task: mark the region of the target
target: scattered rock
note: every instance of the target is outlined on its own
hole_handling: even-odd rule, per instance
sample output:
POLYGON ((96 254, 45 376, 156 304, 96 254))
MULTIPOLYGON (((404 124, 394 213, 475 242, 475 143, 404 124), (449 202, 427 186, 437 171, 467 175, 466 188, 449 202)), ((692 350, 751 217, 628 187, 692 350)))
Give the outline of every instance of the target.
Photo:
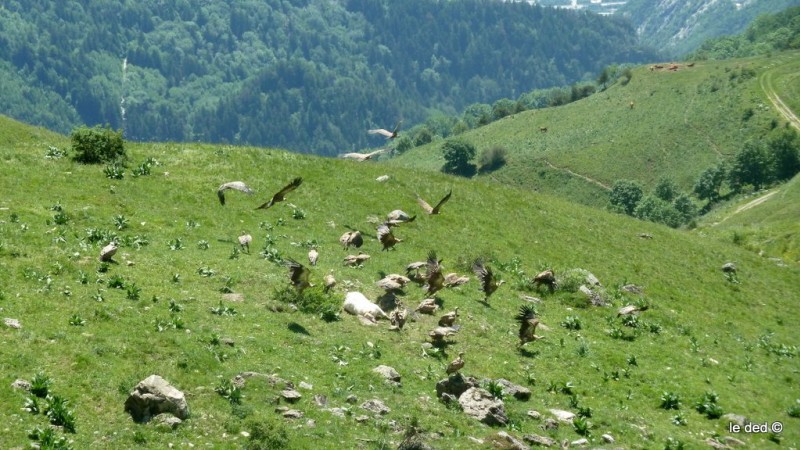
POLYGON ((16 329, 20 329, 21 328, 21 324, 18 319, 8 318, 4 318, 4 323, 7 327, 16 329))
POLYGON ((742 427, 751 422, 745 416, 732 413, 729 413, 722 416, 721 419, 733 424, 740 425, 738 426, 742 427))
POLYGON ((236 387, 240 389, 244 388, 246 383, 246 379, 240 375, 236 375, 231 379, 231 383, 236 387))
POLYGON ((643 239, 653 239, 653 235, 648 233, 638 233, 637 236, 643 239))
POLYGON ((436 386, 437 397, 441 398, 446 393, 458 398, 469 389, 475 387, 479 386, 478 380, 473 377, 464 377, 461 373, 457 373, 450 376, 446 379, 439 381, 436 386))
POLYGON ((514 450, 529 450, 530 447, 515 437, 504 431, 500 431, 493 436, 493 440, 500 441, 495 443, 502 445, 502 448, 514 450))
POLYGON ((472 387, 459 396, 459 402, 465 414, 478 420, 488 425, 505 425, 508 421, 502 400, 494 398, 489 392, 482 388, 476 387, 472 387))
POLYGON ((303 381, 302 380, 299 384, 299 388, 306 390, 311 390, 313 389, 313 385, 303 381))
POLYGON ((736 438, 729 436, 723 436, 722 439, 726 445, 733 447, 743 446, 747 445, 742 441, 736 438))
POLYGON ((355 421, 359 423, 363 423, 369 421, 370 417, 366 415, 360 415, 356 417, 355 416, 355 421))
POLYGON ((603 434, 601 437, 604 442, 609 443, 614 443, 615 441, 615 440, 612 435, 608 434, 603 434))
POLYGON ((308 419, 310 420, 307 420, 305 425, 310 428, 315 428, 316 426, 316 422, 312 419, 308 419))
POLYGON ((730 448, 727 445, 723 444, 715 439, 711 438, 707 438, 704 442, 711 447, 715 449, 721 450, 730 448))
POLYGON ((11 387, 14 389, 17 389, 26 391, 30 391, 31 387, 31 383, 26 380, 18 379, 11 383, 11 387))
POLYGON ((324 410, 338 417, 344 418, 345 417, 348 410, 344 408, 332 408, 324 410))
POLYGON ((240 293, 227 293, 222 295, 223 299, 227 301, 236 302, 244 302, 244 295, 240 293))
POLYGON ((540 420, 541 418, 541 413, 537 411, 533 410, 529 410, 527 413, 528 417, 535 420, 540 420))
POLYGON ((283 412, 282 415, 284 418, 293 419, 299 419, 303 417, 304 413, 301 411, 293 409, 290 409, 283 412))
POLYGON ((348 396, 345 401, 350 404, 354 404, 357 403, 358 399, 358 398, 356 395, 352 394, 348 396))
POLYGON ((446 404, 450 404, 451 402, 455 402, 459 399, 457 397, 451 394, 447 393, 443 393, 441 397, 441 401, 446 404))
POLYGON ((389 366, 384 365, 380 365, 373 369, 373 372, 377 373, 383 377, 389 382, 398 385, 400 384, 401 378, 400 374, 393 368, 389 366))
POLYGON ((323 407, 327 405, 327 397, 321 394, 317 394, 313 396, 314 402, 318 407, 323 407))
POLYGON ((189 411, 184 394, 158 375, 152 375, 137 384, 124 404, 124 410, 129 413, 136 422, 143 423, 148 422, 151 418, 163 413, 169 413, 182 420, 189 417, 189 411))
POLYGON ((220 337, 220 343, 221 343, 228 346, 233 347, 235 346, 235 341, 231 338, 226 337, 222 337, 221 339, 220 337))
POLYGON ((378 177, 377 176, 376 181, 380 182, 384 182, 388 181, 390 177, 387 175, 382 175, 378 177))
POLYGON ((290 403, 294 403, 298 401, 302 398, 302 395, 297 391, 293 389, 286 389, 282 391, 281 392, 281 397, 290 403))
POLYGON ((589 444, 589 442, 587 438, 582 438, 571 442, 571 444, 569 445, 576 446, 584 446, 589 444))
POLYGON ((546 447, 551 447, 557 444, 556 440, 549 437, 536 435, 535 434, 523 435, 523 440, 533 445, 541 446, 546 447))
POLYGON ((563 410, 555 409, 549 409, 550 413, 554 415, 558 420, 562 422, 571 423, 575 416, 575 414, 571 412, 563 410))
POLYGON ((621 287, 621 290, 627 292, 639 295, 643 295, 643 287, 638 286, 633 284, 628 284, 621 287))
POLYGON ((517 399, 517 400, 526 401, 530 398, 531 392, 528 388, 515 384, 503 378, 495 380, 495 382, 503 386, 504 394, 506 395, 510 395, 517 399))
POLYGON ((161 414, 153 418, 152 423, 158 428, 166 431, 175 430, 183 421, 177 417, 167 413, 161 414))
POLYGON ((542 429, 546 431, 553 430, 557 429, 559 426, 559 422, 554 419, 550 418, 546 418, 541 426, 542 429))
POLYGON ((481 445, 485 443, 485 441, 481 439, 470 436, 467 438, 472 442, 476 444, 481 445))
POLYGON ((372 399, 363 403, 360 407, 375 414, 379 415, 383 415, 388 414, 391 410, 380 400, 376 399, 372 399))
POLYGON ((117 253, 118 247, 114 242, 109 243, 109 244, 102 248, 99 257, 99 261, 103 262, 107 262, 112 261, 113 256, 117 253))
POLYGON ((721 270, 726 273, 734 273, 738 270, 733 262, 727 262, 722 266, 721 270))

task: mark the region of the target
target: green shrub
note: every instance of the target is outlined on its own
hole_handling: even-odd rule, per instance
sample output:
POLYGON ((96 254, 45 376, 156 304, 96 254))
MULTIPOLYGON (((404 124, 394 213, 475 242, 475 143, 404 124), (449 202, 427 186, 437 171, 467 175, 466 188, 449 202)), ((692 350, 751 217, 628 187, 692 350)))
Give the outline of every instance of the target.
POLYGON ((507 151, 504 147, 497 146, 484 150, 479 157, 479 173, 486 173, 494 171, 505 165, 507 161, 507 151))
POLYGON ((250 431, 250 436, 248 441, 244 446, 245 450, 262 450, 287 448, 289 444, 289 440, 288 435, 283 425, 270 420, 251 420, 246 424, 250 431))
POLYGON ((681 404, 680 399, 678 395, 672 392, 664 392, 661 397, 660 408, 667 410, 673 409, 678 410, 681 404))
POLYGON ((35 374, 31 381, 31 385, 30 392, 37 397, 42 398, 47 397, 51 383, 51 379, 46 375, 42 372, 38 372, 40 373, 35 374))
POLYGON ((122 131, 113 131, 109 126, 103 127, 97 126, 90 128, 83 126, 74 129, 71 135, 72 149, 75 154, 74 158, 77 162, 85 164, 96 164, 124 160, 126 157, 122 135, 122 131))

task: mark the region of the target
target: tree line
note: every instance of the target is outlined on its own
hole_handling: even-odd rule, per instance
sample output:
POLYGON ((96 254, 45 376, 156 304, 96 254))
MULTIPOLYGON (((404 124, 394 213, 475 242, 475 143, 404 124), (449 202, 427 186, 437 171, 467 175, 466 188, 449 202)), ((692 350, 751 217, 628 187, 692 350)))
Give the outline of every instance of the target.
POLYGON ((433 114, 452 115, 476 103, 487 104, 499 98, 517 98, 523 93, 587 80, 609 64, 630 62, 635 63, 657 60, 656 52, 638 45, 633 27, 623 19, 535 6, 525 2, 408 0, 401 2, 385 0, 210 0, 205 2, 141 0, 106 1, 98 0, 8 0, 0 8, 0 113, 65 133, 80 125, 106 124, 124 131, 126 140, 197 141, 273 146, 326 155, 382 144, 379 139, 366 135, 367 128, 386 127, 402 118, 406 124, 421 123, 433 114))

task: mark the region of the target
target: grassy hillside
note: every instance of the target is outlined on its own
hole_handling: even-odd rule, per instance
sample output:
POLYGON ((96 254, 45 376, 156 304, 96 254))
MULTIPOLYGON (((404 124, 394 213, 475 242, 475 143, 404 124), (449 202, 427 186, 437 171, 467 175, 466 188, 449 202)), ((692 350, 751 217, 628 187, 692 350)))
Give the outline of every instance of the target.
MULTIPOLYGON (((624 85, 618 82, 603 92, 564 106, 523 112, 465 133, 460 137, 474 144, 479 152, 492 147, 504 147, 508 152, 508 165, 484 177, 542 192, 558 194, 590 205, 603 206, 607 203, 606 188, 618 179, 637 179, 651 188, 660 177, 669 176, 684 190, 689 190, 702 170, 736 153, 744 141, 765 136, 774 125, 783 126, 785 121, 771 104, 765 90, 773 90, 792 107, 796 107, 796 75, 800 70, 800 53, 792 52, 775 56, 697 63, 692 68, 680 63, 676 71, 667 70, 671 64, 665 63, 663 69, 635 68, 630 82, 624 85), (766 76, 772 83, 759 83, 759 76, 766 76)), ((397 164, 438 170, 442 165, 441 140, 425 146, 412 149, 394 160, 397 164)))
MULTIPOLYGON (((797 414, 800 387, 796 326, 800 268, 778 266, 732 244, 570 204, 565 200, 481 180, 466 180, 394 165, 324 159, 269 149, 223 147, 198 144, 129 144, 132 168, 151 157, 159 162, 147 176, 106 179, 102 167, 77 165, 67 158, 45 159, 49 147, 68 148, 67 138, 5 120, 0 125, 0 157, 5 171, 0 183, 0 306, 4 318, 18 319, 22 328, 0 327, 0 448, 28 446, 28 430, 47 426, 47 417, 22 411, 27 395, 10 384, 41 372, 52 378, 51 392, 68 400, 75 417, 76 434, 56 432, 74 441, 74 448, 242 448, 261 424, 290 440, 289 448, 396 448, 412 418, 417 418, 433 448, 485 448, 468 437, 483 439, 497 431, 436 400, 434 386, 445 375, 444 366, 461 351, 466 352, 464 374, 484 378, 506 378, 533 390, 530 401, 505 400, 512 436, 535 434, 572 441, 581 437, 568 422, 548 432, 527 411, 591 409, 588 439, 597 446, 608 432, 622 448, 663 448, 669 439, 695 449, 711 436, 731 436, 746 442, 749 448, 764 448, 776 439, 791 447, 800 444, 797 414), (422 346, 437 318, 423 315, 400 332, 389 331, 386 320, 371 328, 344 314, 341 321, 326 323, 315 314, 289 311, 280 294, 288 286, 287 269, 260 256, 263 249, 304 262, 309 243, 319 245, 320 261, 310 277, 319 286, 325 273, 333 272, 340 284, 328 298, 315 286, 309 296, 338 305, 350 288, 376 299, 379 271, 402 273, 407 263, 423 259, 432 248, 443 259, 444 271, 468 274, 468 262, 482 255, 506 282, 485 305, 475 282, 437 294, 444 312, 460 306, 460 331, 440 355, 422 346), (173 431, 133 423, 122 406, 134 384, 155 372, 186 393, 192 417, 173 431), (236 406, 214 390, 245 370, 310 384, 296 406, 306 417, 292 421, 274 412, 279 389, 258 378, 249 379, 236 406), (603 283, 609 307, 591 307, 583 295, 561 288, 553 294, 528 290, 529 278, 548 266, 560 276, 573 267, 589 270, 603 283), (412 193, 435 199, 452 188, 454 194, 440 216, 422 216, 395 231, 404 240, 393 251, 381 252, 370 220, 397 208, 420 215, 412 193), (707 419, 693 405, 712 390, 723 412, 745 415, 754 422, 783 421, 782 434, 729 434, 726 419, 707 419), (522 295, 537 296, 542 339, 518 350, 514 316, 524 302, 522 295), (364 251, 373 257, 360 268, 344 268, 338 238, 350 226, 365 232, 364 251), (295 176, 303 176, 303 185, 271 210, 253 210, 295 176), (224 208, 215 197, 217 185, 242 179, 258 192, 252 197, 230 192, 224 208), (96 257, 110 235, 117 235, 122 246, 105 273, 96 257), (402 375, 402 387, 391 387, 370 371, 379 364, 391 365, 402 375), (392 412, 376 419, 358 406, 374 397, 385 402, 392 412), (651 305, 635 320, 617 318, 617 307, 637 302, 651 305), (314 405, 313 395, 326 395, 329 407, 348 407, 350 413, 341 418, 314 405), (255 237, 249 254, 233 250, 242 231, 255 237), (730 260, 739 267, 739 283, 728 281, 719 268, 730 260), (659 408, 665 391, 681 400, 678 411, 659 408), (619 289, 630 282, 643 288, 643 297, 619 289), (224 299, 223 287, 242 295, 242 302, 224 299), (374 180, 384 173, 391 177, 385 184, 374 180)), ((504 120, 551 126, 551 133, 535 136, 534 148, 571 130, 552 110, 504 120)), ((411 284, 402 300, 412 308, 426 296, 422 289, 411 284)), ((619 102, 620 114, 648 110, 646 105, 630 111, 610 94, 591 101, 619 102)), ((692 71, 651 76, 689 76, 692 71)), ((639 72, 632 83, 650 76, 639 72)))
POLYGON ((717 237, 721 239, 763 254, 769 257, 775 257, 800 264, 800 239, 798 225, 800 221, 800 185, 800 176, 796 176, 793 180, 778 187, 730 202, 718 208, 705 217, 695 233, 717 237))

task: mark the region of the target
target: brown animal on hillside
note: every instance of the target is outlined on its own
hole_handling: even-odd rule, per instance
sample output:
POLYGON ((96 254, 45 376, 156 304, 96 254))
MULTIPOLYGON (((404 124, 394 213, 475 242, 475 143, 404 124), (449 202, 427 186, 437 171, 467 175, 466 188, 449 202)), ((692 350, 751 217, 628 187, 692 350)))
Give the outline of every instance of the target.
POLYGON ((276 203, 284 201, 285 195, 294 190, 302 184, 302 177, 297 177, 275 194, 273 196, 269 201, 263 204, 255 209, 268 209, 276 203))
POLYGON ((548 131, 548 127, 541 127, 540 126, 539 131, 544 133, 548 131))

